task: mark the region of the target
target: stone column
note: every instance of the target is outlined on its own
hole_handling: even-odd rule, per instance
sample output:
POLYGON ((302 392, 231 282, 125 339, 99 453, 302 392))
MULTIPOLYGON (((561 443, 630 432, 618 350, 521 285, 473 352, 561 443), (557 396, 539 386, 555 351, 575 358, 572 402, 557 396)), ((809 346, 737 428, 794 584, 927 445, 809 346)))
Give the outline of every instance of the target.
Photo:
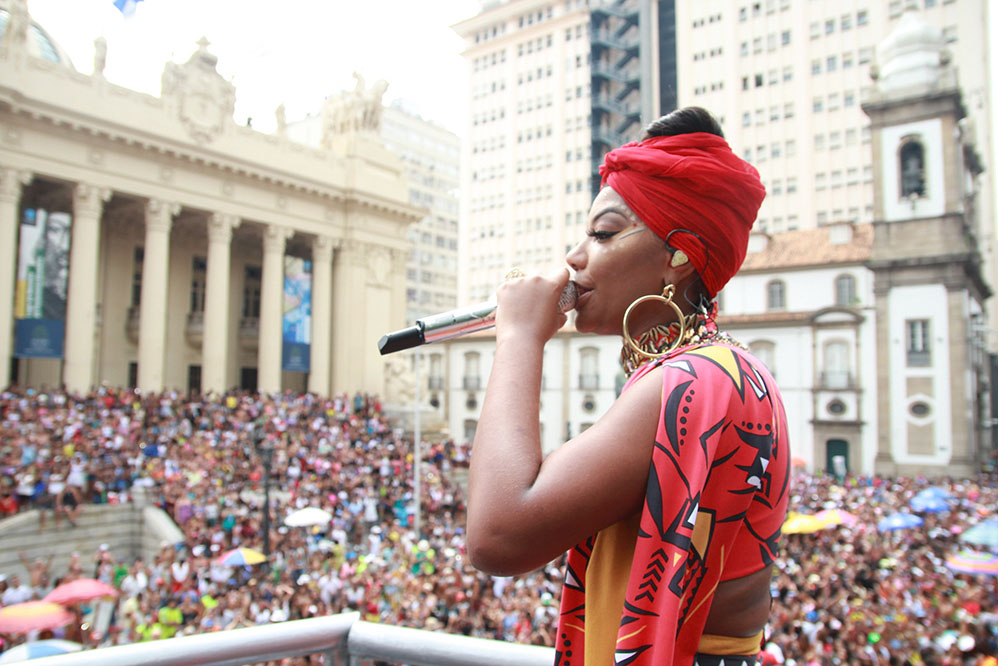
POLYGON ((239 226, 240 220, 236 215, 213 213, 208 217, 208 251, 206 264, 206 289, 204 309, 202 349, 202 393, 212 392, 220 393, 228 390, 227 373, 229 319, 231 238, 233 230, 239 226))
POLYGON ((142 273, 139 331, 138 388, 144 392, 159 392, 164 386, 165 343, 166 339, 169 252, 170 234, 173 218, 180 211, 180 206, 152 199, 147 202, 145 210, 146 226, 142 273))
POLYGON ((335 240, 325 236, 317 236, 313 242, 312 273, 312 298, 311 311, 312 323, 308 391, 321 396, 328 396, 330 392, 330 365, 332 269, 335 240))
POLYGON ((267 225, 264 232, 258 353, 258 389, 271 394, 281 391, 283 286, 284 276, 284 255, 287 238, 294 232, 290 230, 276 225, 267 225))
POLYGON ((15 275, 18 258, 18 214, 22 185, 28 184, 32 177, 32 173, 7 168, 0 170, 0 254, 0 312, 0 387, 7 387, 10 376, 14 318, 15 275))
POLYGON ((69 391, 85 393, 94 385, 95 334, 100 226, 103 204, 111 197, 111 190, 81 183, 73 189, 73 216, 67 300, 65 350, 63 381, 69 391))

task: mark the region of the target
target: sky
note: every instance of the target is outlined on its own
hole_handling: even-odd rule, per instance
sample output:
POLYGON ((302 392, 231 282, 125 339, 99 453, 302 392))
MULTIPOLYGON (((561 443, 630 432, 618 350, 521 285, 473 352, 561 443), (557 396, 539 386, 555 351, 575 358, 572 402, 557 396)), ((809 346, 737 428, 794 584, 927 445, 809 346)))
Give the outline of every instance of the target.
POLYGON ((250 116, 254 128, 270 132, 276 127, 275 108, 284 103, 288 123, 317 112, 326 97, 354 86, 353 71, 360 73, 369 85, 381 78, 390 84, 382 100, 387 104, 400 99, 408 109, 456 133, 462 134, 467 105, 467 76, 462 51, 463 41, 449 26, 478 13, 479 0, 142 0, 131 17, 124 17, 109 0, 28 0, 29 13, 69 55, 77 70, 88 75, 93 71, 94 41, 100 35, 107 40, 106 78, 112 83, 158 96, 165 62, 187 62, 202 35, 211 43, 208 49, 218 57, 218 71, 236 85, 236 121, 243 125, 250 116))

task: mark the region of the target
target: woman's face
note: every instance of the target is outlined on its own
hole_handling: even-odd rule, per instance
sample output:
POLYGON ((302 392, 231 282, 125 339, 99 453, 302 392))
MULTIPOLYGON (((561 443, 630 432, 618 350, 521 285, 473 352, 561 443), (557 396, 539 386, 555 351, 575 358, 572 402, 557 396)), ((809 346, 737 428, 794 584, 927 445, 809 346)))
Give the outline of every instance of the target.
MULTIPOLYGON (((604 187, 592 203, 585 239, 568 252, 566 261, 575 273, 574 278, 580 293, 576 308, 575 327, 582 332, 612 335, 621 335, 624 312, 633 301, 642 296, 661 294, 664 284, 676 284, 678 293, 682 294, 680 280, 692 274, 692 267, 688 264, 677 269, 668 266, 671 255, 664 241, 643 223, 627 205, 621 196, 609 187, 604 187)), ((634 336, 658 323, 674 320, 676 314, 670 308, 654 303, 648 303, 636 309, 629 320, 629 329, 634 336)))

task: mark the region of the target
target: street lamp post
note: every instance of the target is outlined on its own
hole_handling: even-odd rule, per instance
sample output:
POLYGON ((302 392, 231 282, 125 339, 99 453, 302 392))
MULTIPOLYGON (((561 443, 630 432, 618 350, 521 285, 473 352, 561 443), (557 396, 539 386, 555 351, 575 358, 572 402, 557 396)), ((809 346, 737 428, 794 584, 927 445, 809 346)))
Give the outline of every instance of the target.
POLYGON ((267 440, 263 428, 257 428, 254 433, 257 451, 261 457, 263 464, 264 500, 262 528, 263 534, 263 548, 266 559, 265 565, 269 570, 271 553, 270 542, 270 499, 269 494, 273 454, 273 445, 267 440))

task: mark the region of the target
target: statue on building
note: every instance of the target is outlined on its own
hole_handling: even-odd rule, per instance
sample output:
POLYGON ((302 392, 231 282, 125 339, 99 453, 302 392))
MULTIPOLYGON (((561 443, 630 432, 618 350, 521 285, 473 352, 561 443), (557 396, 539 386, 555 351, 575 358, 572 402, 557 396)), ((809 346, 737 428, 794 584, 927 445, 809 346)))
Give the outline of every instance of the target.
POLYGON ((107 47, 106 39, 102 36, 98 36, 94 41, 94 76, 103 77, 103 73, 106 65, 107 47))
POLYGON ((331 138, 336 135, 359 132, 367 132, 376 133, 380 131, 382 112, 382 98, 389 85, 385 80, 378 80, 368 88, 363 77, 360 73, 354 72, 355 83, 354 88, 327 99, 322 108, 322 135, 321 144, 323 148, 330 148, 331 138))
POLYGON ((278 135, 285 136, 287 126, 285 105, 282 103, 276 108, 275 112, 276 126, 278 135))
POLYGON ((3 45, 7 47, 16 46, 24 46, 27 42, 30 23, 30 18, 27 6, 26 0, 14 0, 9 3, 8 12, 8 19, 3 38, 3 45))
POLYGON ((389 356, 385 362, 385 387, 386 403, 393 405, 404 405, 412 403, 416 398, 416 377, 410 366, 410 359, 402 356, 389 356))

